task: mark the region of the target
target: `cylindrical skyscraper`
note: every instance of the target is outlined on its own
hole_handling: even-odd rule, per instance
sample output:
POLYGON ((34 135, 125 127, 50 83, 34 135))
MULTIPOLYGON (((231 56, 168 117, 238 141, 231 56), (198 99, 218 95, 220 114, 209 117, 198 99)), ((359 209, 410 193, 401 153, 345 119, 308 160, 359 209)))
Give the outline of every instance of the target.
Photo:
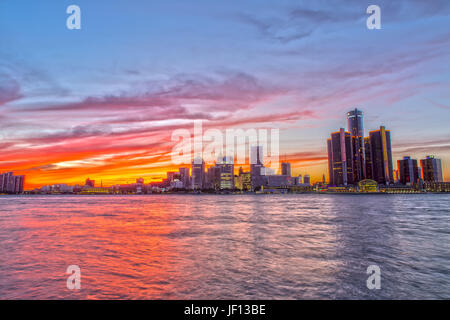
POLYGON ((357 136, 364 137, 363 115, 363 114, 362 110, 355 109, 350 111, 347 113, 348 129, 352 136, 357 136))
POLYGON ((359 182, 365 178, 365 162, 364 139, 363 111, 356 109, 347 112, 348 130, 352 136, 353 154, 353 164, 354 183, 359 182))

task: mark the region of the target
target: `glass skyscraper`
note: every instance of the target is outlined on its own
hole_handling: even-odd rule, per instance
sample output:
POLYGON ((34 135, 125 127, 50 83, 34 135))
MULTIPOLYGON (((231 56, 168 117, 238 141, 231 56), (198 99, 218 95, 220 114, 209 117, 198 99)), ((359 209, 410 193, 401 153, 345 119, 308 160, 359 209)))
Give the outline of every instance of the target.
POLYGON ((354 183, 353 166, 353 155, 352 138, 350 133, 345 131, 342 127, 340 131, 332 133, 331 138, 327 140, 329 170, 329 180, 331 185, 346 185, 354 183))
MULTIPOLYGON (((353 158, 353 163, 351 164, 353 167, 353 178, 354 182, 359 182, 365 178, 365 155, 364 136, 363 113, 362 111, 356 108, 347 113, 348 132, 350 132, 352 140, 353 158)), ((347 164, 350 165, 350 163, 347 164)))
POLYGON ((413 184, 417 182, 419 178, 419 174, 418 163, 416 159, 411 159, 411 157, 407 156, 402 160, 398 160, 398 162, 399 182, 405 185, 409 184, 413 184))
POLYGON ((443 178, 442 167, 441 159, 438 159, 433 156, 428 156, 424 159, 420 160, 420 164, 422 169, 423 179, 424 181, 429 182, 443 182, 443 178))
POLYGON ((371 177, 380 184, 390 184, 394 182, 393 176, 392 153, 391 146, 390 131, 386 130, 384 126, 381 126, 379 130, 369 132, 370 148, 371 177))

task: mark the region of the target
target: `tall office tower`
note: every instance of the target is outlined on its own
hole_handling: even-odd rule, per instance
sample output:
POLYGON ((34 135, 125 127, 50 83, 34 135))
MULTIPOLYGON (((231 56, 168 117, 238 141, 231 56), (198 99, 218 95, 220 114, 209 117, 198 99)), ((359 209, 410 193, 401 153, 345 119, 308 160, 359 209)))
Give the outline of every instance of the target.
POLYGON ((15 193, 15 185, 16 181, 15 177, 12 172, 8 172, 7 175, 6 187, 5 191, 8 193, 15 193))
POLYGON ((0 193, 7 192, 5 191, 6 185, 6 173, 2 173, 4 174, 0 174, 0 193))
POLYGON ((7 193, 12 192, 9 190, 11 190, 13 182, 12 180, 13 174, 12 172, 8 172, 0 175, 0 192, 7 193))
POLYGON ((192 164, 192 188, 195 190, 199 190, 203 189, 205 177, 204 178, 205 172, 205 164, 202 158, 195 158, 192 164))
POLYGON ((301 175, 299 175, 297 179, 297 184, 299 185, 303 184, 303 176, 301 175))
POLYGON ((365 178, 368 179, 373 179, 372 162, 372 154, 371 156, 372 151, 370 143, 370 137, 365 137, 364 140, 365 161, 365 178))
POLYGON ((310 185, 311 184, 310 175, 306 174, 304 177, 304 182, 302 182, 306 185, 310 185))
POLYGON ((234 161, 233 157, 223 157, 223 158, 217 165, 217 166, 220 170, 220 189, 224 190, 230 190, 234 189, 234 161))
POLYGON ((418 163, 416 159, 411 159, 411 157, 407 156, 402 160, 398 160, 399 182, 404 185, 409 184, 413 184, 417 182, 419 178, 419 176, 418 163))
POLYGON ((443 178, 442 167, 441 159, 438 159, 433 156, 428 156, 424 159, 420 160, 420 162, 422 170, 423 180, 427 182, 443 182, 443 178))
POLYGON ((371 152, 372 172, 372 179, 376 181, 380 184, 390 184, 394 182, 393 176, 392 153, 391 148, 390 131, 386 130, 384 126, 381 126, 379 130, 369 132, 371 152))
POLYGON ((15 176, 14 179, 15 180, 14 193, 23 193, 24 189, 25 176, 23 175, 18 175, 20 176, 15 176))
POLYGON ((281 163, 281 167, 282 171, 281 175, 283 175, 291 177, 291 164, 286 162, 282 162, 284 163, 281 163))
POLYGON ((331 138, 327 140, 328 153, 329 175, 330 185, 345 185, 354 183, 353 168, 353 159, 352 138, 350 133, 341 128, 340 131, 332 133, 331 138))
POLYGON ((1 174, 0 175, 0 192, 3 193, 23 193, 24 189, 25 177, 24 175, 15 176, 14 177, 13 172, 9 172, 1 174))
POLYGON ((348 112, 347 114, 348 130, 352 137, 353 159, 353 168, 354 182, 359 182, 365 178, 365 156, 364 135, 363 116, 363 112, 356 108, 353 110, 348 112))
POLYGON ((205 186, 203 186, 207 189, 213 189, 217 190, 220 189, 220 175, 221 171, 220 167, 216 165, 217 166, 212 166, 207 169, 205 181, 205 186))
POLYGON ((179 174, 181 183, 182 181, 183 187, 184 188, 189 188, 190 184, 189 168, 184 167, 180 167, 182 168, 179 168, 179 174))
POLYGON ((264 168, 264 158, 263 147, 261 146, 252 146, 251 148, 250 159, 250 171, 252 183, 252 189, 254 190, 257 188, 261 187, 264 183, 264 177, 261 175, 265 172, 262 172, 264 168))

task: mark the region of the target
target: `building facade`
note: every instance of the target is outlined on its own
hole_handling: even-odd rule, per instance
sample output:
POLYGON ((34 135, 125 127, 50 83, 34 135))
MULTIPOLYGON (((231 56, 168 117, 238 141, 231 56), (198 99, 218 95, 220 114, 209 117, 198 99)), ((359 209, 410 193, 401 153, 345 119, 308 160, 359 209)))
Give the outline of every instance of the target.
POLYGON ((384 126, 381 126, 379 130, 371 131, 369 134, 370 148, 370 152, 371 174, 367 177, 376 181, 380 184, 390 184, 394 182, 393 176, 392 153, 391 146, 390 131, 386 130, 384 126))
POLYGON ((23 175, 14 176, 13 172, 8 172, 6 173, 0 174, 0 193, 17 194, 23 193, 24 190, 25 176, 23 175))
POLYGON ((205 164, 202 158, 195 158, 192 164, 192 189, 196 190, 200 190, 204 188, 205 174, 205 164))
POLYGON ((286 162, 282 162, 281 165, 281 175, 287 176, 291 177, 291 164, 286 162))
POLYGON ((420 160, 421 170, 422 168, 422 174, 424 182, 443 182, 443 178, 442 165, 441 159, 438 159, 433 156, 428 156, 424 159, 420 160))
POLYGON ((419 174, 418 163, 416 159, 411 159, 411 157, 407 156, 402 159, 403 160, 398 160, 398 164, 399 182, 404 185, 411 185, 417 183, 419 179, 419 174))
POLYGON ((363 112, 356 108, 347 113, 348 132, 350 132, 352 141, 353 159, 352 165, 353 175, 353 180, 355 183, 360 181, 365 178, 365 154, 364 133, 363 116, 363 112))
POLYGON ((341 128, 340 131, 331 134, 331 138, 327 140, 329 176, 330 185, 346 185, 354 183, 353 164, 353 157, 352 138, 350 133, 341 128))

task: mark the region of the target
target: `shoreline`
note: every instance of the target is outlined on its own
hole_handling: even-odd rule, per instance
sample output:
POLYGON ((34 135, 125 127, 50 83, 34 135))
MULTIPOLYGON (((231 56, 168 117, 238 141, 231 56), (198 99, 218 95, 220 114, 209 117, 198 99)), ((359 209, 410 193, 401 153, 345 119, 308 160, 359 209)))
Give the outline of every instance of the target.
POLYGON ((0 194, 0 197, 27 196, 144 196, 167 195, 194 195, 198 196, 207 195, 217 195, 221 196, 225 195, 230 196, 257 195, 296 195, 303 194, 330 195, 370 195, 374 196, 383 195, 417 195, 440 194, 450 194, 450 192, 397 192, 399 193, 391 192, 308 192, 286 193, 259 193, 255 192, 239 193, 180 193, 163 192, 165 193, 153 193, 131 194, 133 193, 125 194, 94 194, 96 193, 88 194, 77 193, 73 194, 65 193, 41 194, 0 194))

